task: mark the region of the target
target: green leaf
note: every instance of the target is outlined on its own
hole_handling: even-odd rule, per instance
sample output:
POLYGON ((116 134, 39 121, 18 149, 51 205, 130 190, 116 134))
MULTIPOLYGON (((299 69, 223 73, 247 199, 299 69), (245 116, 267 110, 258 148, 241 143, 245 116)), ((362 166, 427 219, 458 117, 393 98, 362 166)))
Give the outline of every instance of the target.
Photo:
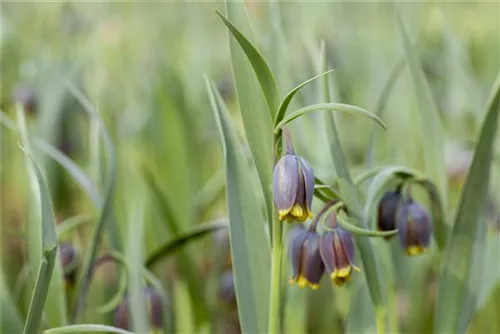
POLYGON ((40 168, 32 156, 30 142, 27 131, 22 106, 17 105, 17 114, 20 132, 24 146, 22 150, 26 157, 28 168, 31 189, 38 205, 34 206, 39 210, 38 221, 33 221, 27 226, 30 261, 31 268, 39 267, 38 274, 24 330, 38 330, 44 310, 49 322, 55 325, 63 325, 67 324, 66 301, 64 294, 63 273, 60 262, 57 256, 57 248, 58 244, 54 217, 48 189, 40 168), (39 262, 35 264, 36 256, 39 262))
POLYGON ((248 165, 241 152, 241 148, 238 142, 236 133, 221 97, 213 84, 206 78, 206 83, 211 105, 220 131, 226 169, 226 194, 230 223, 230 240, 239 317, 243 333, 263 333, 267 331, 269 298, 269 292, 270 252, 260 207, 250 182, 248 165))
MULTIPOLYGON (((439 281, 439 295, 435 310, 434 332, 439 333, 449 332, 458 333, 464 333, 467 329, 467 322, 475 310, 474 308, 479 292, 479 285, 474 279, 474 260, 482 258, 482 250, 486 236, 486 221, 482 215, 487 196, 490 176, 490 167, 492 162, 494 142, 496 137, 500 111, 500 72, 495 82, 488 102, 486 106, 486 111, 478 142, 465 185, 462 191, 454 226, 451 235, 443 260, 443 265, 439 281)), ((480 270, 476 267, 476 272, 483 272, 480 270)))
POLYGON ((425 167, 426 173, 437 187, 443 203, 443 207, 447 208, 447 178, 444 157, 444 139, 441 121, 431 92, 412 44, 406 32, 401 15, 402 14, 398 14, 398 21, 406 55, 417 98, 418 105, 420 110, 420 119, 425 167))
MULTIPOLYGON (((74 179, 89 196, 95 207, 100 207, 101 203, 101 198, 95 186, 81 168, 64 154, 52 145, 40 138, 36 137, 32 137, 31 140, 36 147, 60 164, 74 179)), ((0 112, 0 123, 13 132, 20 132, 20 130, 13 120, 8 117, 4 112, 0 112)), ((25 148, 26 144, 24 144, 25 148)))
MULTIPOLYGON (((385 109, 386 105, 394 86, 407 64, 407 60, 406 57, 401 57, 394 66, 390 73, 388 78, 382 89, 381 93, 377 102, 375 110, 375 115, 380 118, 382 118, 382 115, 385 109)), ((375 136, 377 132, 377 129, 374 124, 371 132, 368 150, 367 155, 368 167, 373 165, 375 146, 375 136)))
POLYGON ((84 258, 81 272, 77 282, 76 295, 76 301, 72 316, 73 321, 77 320, 78 312, 85 307, 86 293, 89 283, 90 276, 89 274, 101 243, 103 232, 107 229, 110 239, 113 248, 120 248, 118 235, 115 224, 111 219, 112 213, 113 198, 115 190, 116 176, 116 162, 114 148, 109 135, 100 116, 85 96, 76 88, 68 83, 68 88, 89 115, 100 124, 101 132, 107 154, 108 172, 104 200, 102 204, 99 218, 93 231, 89 246, 84 258))
POLYGON ((38 185, 40 201, 41 217, 41 233, 42 255, 34 291, 32 297, 24 329, 24 333, 29 333, 38 332, 43 314, 45 309, 45 311, 50 322, 58 325, 62 325, 66 323, 66 305, 62 275, 62 269, 59 263, 56 262, 58 245, 54 218, 50 201, 50 197, 41 171, 28 152, 25 152, 31 164, 32 171, 36 178, 38 185), (54 268, 57 268, 54 275, 53 276, 54 268))
POLYGON ((150 330, 149 321, 149 317, 147 311, 147 304, 144 295, 144 287, 141 270, 142 268, 143 250, 144 230, 143 226, 144 222, 144 210, 143 203, 139 202, 129 213, 127 237, 126 259, 128 264, 128 276, 129 280, 128 285, 129 309, 134 331, 140 333, 146 333, 150 330))
MULTIPOLYGON (((353 182, 348 167, 346 159, 338 133, 334 116, 332 113, 327 113, 326 121, 325 125, 329 140, 329 148, 335 168, 342 197, 355 224, 361 228, 367 228, 367 224, 363 217, 361 200, 360 195, 353 182)), ((380 265, 375 255, 374 247, 370 239, 355 235, 354 238, 360 252, 360 256, 368 287, 369 294, 374 307, 377 321, 377 330, 382 330, 385 326, 385 318, 378 315, 385 313, 384 287, 381 282, 383 281, 380 265)), ((324 99, 329 102, 330 100, 330 92, 328 80, 324 77, 322 88, 324 99)), ((321 57, 322 70, 327 69, 327 62, 324 44, 322 44, 321 57)), ((364 293, 359 296, 363 304, 369 303, 368 296, 364 293)))
POLYGON ((153 266, 160 260, 169 255, 177 251, 182 247, 190 242, 195 240, 209 233, 217 231, 221 229, 228 228, 228 222, 225 220, 217 220, 217 221, 202 223, 192 228, 188 231, 184 233, 180 234, 173 239, 160 246, 147 257, 146 264, 148 268, 153 266))
MULTIPOLYGON (((188 287, 192 305, 195 310, 196 321, 199 325, 202 321, 208 320, 209 312, 207 303, 202 292, 203 288, 201 283, 198 278, 194 260, 190 258, 189 253, 182 249, 177 254, 179 259, 178 263, 181 272, 186 280, 188 287)), ((172 201, 160 187, 159 183, 153 174, 148 168, 144 167, 143 172, 146 182, 152 192, 165 221, 170 232, 175 236, 176 240, 180 240, 180 244, 166 244, 171 246, 176 247, 185 242, 184 236, 181 230, 181 224, 173 209, 172 201)), ((175 249, 166 248, 161 248, 146 259, 147 267, 151 266, 162 258, 164 254, 171 252, 175 249)))
POLYGON ((296 93, 303 87, 317 79, 321 77, 334 71, 335 70, 331 69, 316 76, 304 82, 297 86, 288 93, 283 100, 280 105, 277 113, 275 118, 274 119, 274 127, 276 128, 278 124, 282 121, 286 113, 288 107, 296 93))
POLYGON ((384 123, 376 116, 372 113, 362 108, 346 104, 338 103, 320 103, 301 108, 292 112, 285 117, 282 121, 277 124, 274 130, 275 134, 281 130, 284 126, 297 118, 303 115, 311 112, 320 111, 327 111, 325 110, 344 112, 348 113, 355 114, 366 117, 374 121, 379 124, 382 128, 386 129, 384 123))
POLYGON ((0 298, 0 308, 1 312, 0 321, 0 331, 3 333, 18 333, 22 332, 23 326, 21 315, 18 309, 14 299, 13 295, 15 295, 15 289, 11 289, 10 290, 5 280, 3 270, 0 269, 0 291, 2 291, 0 298))
MULTIPOLYGON (((246 56, 236 39, 230 38, 230 49, 232 69, 238 102, 238 106, 240 111, 247 140, 256 168, 262 190, 256 188, 257 193, 263 192, 266 212, 266 216, 270 231, 272 231, 272 222, 273 206, 272 191, 273 153, 273 138, 272 129, 273 116, 268 111, 260 88, 254 72, 246 56)), ((247 36, 251 36, 252 32, 245 5, 243 1, 235 0, 237 1, 226 1, 226 5, 227 17, 233 24, 237 25, 240 31, 247 36)), ((276 101, 276 111, 279 101, 276 101)))
POLYGON ((271 117, 273 119, 278 108, 280 97, 275 79, 268 65, 262 56, 253 44, 224 16, 219 11, 215 11, 222 20, 238 43, 250 62, 256 75, 268 105, 271 117))
POLYGON ((81 324, 77 325, 72 325, 55 328, 49 329, 44 331, 43 334, 52 334, 81 333, 96 332, 101 333, 103 332, 121 334, 134 334, 134 333, 111 326, 98 324, 81 324))
POLYGON ((88 223, 91 221, 91 217, 86 215, 78 215, 66 219, 57 225, 57 232, 58 238, 59 240, 63 238, 68 234, 83 224, 88 223))

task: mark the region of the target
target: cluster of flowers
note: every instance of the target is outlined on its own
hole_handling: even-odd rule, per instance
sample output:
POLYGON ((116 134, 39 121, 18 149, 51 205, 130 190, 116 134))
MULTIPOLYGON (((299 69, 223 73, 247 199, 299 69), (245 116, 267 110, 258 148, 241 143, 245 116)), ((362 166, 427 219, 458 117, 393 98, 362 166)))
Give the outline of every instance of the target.
MULTIPOLYGON (((341 227, 337 225, 337 212, 333 212, 326 217, 328 223, 321 235, 317 225, 321 217, 335 202, 325 204, 307 228, 302 226, 290 232, 289 245, 289 255, 293 273, 290 282, 302 287, 319 288, 319 282, 326 271, 335 285, 342 285, 349 280, 353 271, 360 271, 355 264, 355 249, 353 235, 341 227)), ((296 155, 291 144, 287 143, 287 151, 276 164, 273 175, 273 198, 281 221, 296 222, 301 223, 312 217, 311 207, 314 193, 315 179, 312 167, 305 159, 296 155)), ((377 226, 379 231, 392 231, 398 228, 400 241, 403 248, 410 255, 421 254, 429 245, 432 231, 430 217, 424 208, 413 200, 410 195, 402 196, 402 185, 398 185, 396 190, 387 192, 379 202, 377 226)))

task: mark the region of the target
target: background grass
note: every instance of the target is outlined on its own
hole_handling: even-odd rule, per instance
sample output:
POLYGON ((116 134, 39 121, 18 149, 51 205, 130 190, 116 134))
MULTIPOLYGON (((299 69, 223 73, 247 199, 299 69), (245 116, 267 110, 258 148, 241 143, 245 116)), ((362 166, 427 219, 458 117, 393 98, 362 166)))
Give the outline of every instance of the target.
MULTIPOLYGON (((248 133, 237 110, 227 29, 213 10, 225 12, 224 3, 81 3, 57 2, 51 3, 2 3, 1 8, 1 110, 15 120, 14 96, 21 90, 32 93, 37 105, 34 113, 26 112, 27 132, 53 145, 79 165, 103 201, 110 178, 107 148, 100 138, 101 128, 66 87, 68 81, 80 89, 101 116, 112 141, 117 169, 112 211, 98 254, 113 250, 126 253, 134 269, 165 244, 204 221, 227 217, 224 192, 225 174, 218 129, 207 94, 204 73, 213 79, 229 110, 241 144, 241 158, 248 160, 250 184, 260 186, 245 138, 248 133), (144 236, 132 246, 133 234, 144 236)), ((255 41, 274 74, 281 94, 319 73, 318 59, 322 39, 330 67, 331 101, 355 105, 374 112, 385 82, 405 52, 392 5, 386 2, 354 3, 246 2, 255 41)), ((442 145, 447 173, 447 215, 453 222, 463 181, 478 136, 487 99, 500 66, 500 3, 488 2, 414 2, 400 4, 402 16, 443 126, 442 145)), ((231 268, 227 233, 222 230, 183 246, 182 250, 149 268, 163 284, 168 300, 165 306, 172 332, 236 332, 238 327, 233 295, 220 287, 225 272, 231 268)), ((17 143, 22 141, 18 135, 1 127, 1 322, 1 333, 17 332, 24 326, 37 273, 37 245, 28 242, 39 212, 32 194, 24 156, 17 143)), ((353 178, 371 165, 401 165, 425 171, 426 131, 420 122, 421 96, 416 95, 409 69, 405 66, 396 80, 381 117, 388 130, 374 132, 373 161, 368 161, 373 122, 342 113, 336 117, 336 125, 353 178)), ((370 327, 352 319, 352 314, 370 314, 357 293, 367 288, 362 274, 346 287, 309 292, 286 286, 283 328, 295 333, 359 331, 370 327), (324 311, 335 316, 325 318, 324 311)), ((396 241, 384 261, 394 273, 394 292, 400 332, 432 332, 432 310, 436 297, 436 247, 426 255, 410 259, 399 253, 396 241)), ((76 215, 87 215, 93 218, 63 237, 79 250, 81 263, 88 251, 94 225, 98 222, 101 208, 60 165, 33 145, 33 153, 46 178, 57 224, 76 215)), ((500 272, 492 269, 498 260, 500 220, 500 139, 497 134, 484 219, 489 222, 484 262, 491 263, 468 331, 472 333, 499 332, 500 326, 487 315, 499 313, 500 272)), ((297 152, 311 162, 318 178, 330 182, 335 176, 321 113, 311 113, 289 124, 297 152)), ((113 325, 113 313, 96 313, 97 308, 116 294, 121 267, 108 262, 96 269, 79 322, 113 325)), ((290 106, 295 109, 324 101, 321 86, 313 83, 300 90, 290 106)), ((43 329, 64 324, 51 322, 48 312, 41 318, 43 329)), ((252 138, 267 138, 272 134, 253 127, 252 138)), ((67 290, 68 314, 74 306, 74 289, 67 290)), ((291 274, 286 262, 284 275, 291 274)))

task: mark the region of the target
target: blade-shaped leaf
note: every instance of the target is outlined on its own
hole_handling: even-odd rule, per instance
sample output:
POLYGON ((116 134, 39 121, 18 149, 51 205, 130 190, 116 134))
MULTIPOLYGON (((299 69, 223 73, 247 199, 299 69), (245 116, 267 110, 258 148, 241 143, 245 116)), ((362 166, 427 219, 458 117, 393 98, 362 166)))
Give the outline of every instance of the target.
POLYGON ((271 117, 271 119, 274 119, 275 114, 278 109, 279 101, 280 97, 275 79, 268 65, 260 53, 244 35, 225 17, 218 11, 216 12, 222 20, 238 43, 250 62, 254 70, 268 105, 271 117))
POLYGON ((443 146, 444 142, 441 120, 431 92, 423 72, 417 55, 405 29, 401 16, 402 15, 398 15, 398 21, 409 68, 413 81, 419 109, 420 109, 420 120, 424 152, 425 171, 431 180, 438 188, 439 195, 442 199, 443 207, 447 208, 447 178, 444 159, 444 150, 443 146))
MULTIPOLYGON (((266 216, 269 226, 269 230, 272 231, 271 225, 272 221, 272 194, 271 190, 273 165, 273 141, 272 126, 273 118, 268 111, 260 88, 254 72, 245 54, 236 39, 230 38, 230 47, 232 70, 237 94, 238 104, 242 119, 248 144, 256 167, 263 193, 266 207, 266 216)), ((252 35, 250 23, 248 19, 245 5, 243 1, 226 1, 227 18, 236 25, 247 37, 252 35)))
MULTIPOLYGON (((363 217, 361 200, 358 191, 355 186, 349 171, 344 151, 341 144, 336 125, 336 121, 332 113, 327 113, 326 122, 325 126, 329 139, 329 148, 338 178, 341 194, 344 201, 348 208, 354 224, 362 228, 367 228, 367 224, 363 217)), ((379 316, 385 314, 385 303, 382 282, 381 284, 382 275, 380 271, 380 266, 375 254, 373 245, 370 239, 355 235, 355 241, 360 252, 360 256, 368 287, 369 294, 374 307, 377 321, 377 329, 380 330, 385 327, 385 321, 384 316, 379 316)), ((330 95, 329 82, 325 76, 321 86, 325 101, 330 101, 330 95)), ((324 45, 323 43, 321 53, 321 64, 323 72, 327 67, 327 60, 324 45)), ((363 300, 363 304, 369 303, 369 299, 365 292, 358 297, 363 300)))
POLYGON ((334 71, 333 69, 332 69, 318 75, 304 82, 297 86, 288 93, 283 100, 280 105, 277 113, 275 118, 274 119, 274 125, 275 129, 276 127, 283 119, 286 113, 286 111, 293 98, 298 91, 305 86, 310 83, 324 75, 326 75, 334 71))
POLYGON ((45 311, 50 322, 59 325, 63 325, 67 322, 66 317, 66 304, 62 274, 62 269, 57 260, 57 237, 54 218, 49 194, 41 171, 32 158, 28 155, 31 164, 32 170, 38 183, 40 201, 41 223, 42 256, 40 264, 34 292, 31 301, 26 323, 25 322, 24 333, 38 332, 43 313, 45 311))
POLYGON ((366 117, 374 121, 379 124, 382 128, 386 129, 385 124, 376 116, 372 113, 359 107, 354 106, 346 104, 338 103, 320 103, 301 108, 292 112, 286 116, 283 120, 276 125, 275 129, 275 133, 281 129, 284 126, 299 117, 310 112, 331 110, 332 111, 346 112, 347 113, 355 114, 366 117))
POLYGON ((212 222, 202 223, 192 228, 187 232, 181 234, 164 244, 154 251, 147 257, 146 264, 147 267, 151 267, 160 260, 174 252, 179 250, 181 247, 190 242, 211 232, 214 232, 223 229, 228 228, 228 223, 225 219, 221 221, 216 221, 212 222))
POLYGON ((59 334, 82 333, 97 332, 100 333, 105 332, 109 333, 124 334, 132 334, 134 333, 111 326, 98 324, 79 324, 77 325, 72 325, 55 328, 50 329, 43 332, 43 334, 59 334))
POLYGON ((101 133, 106 150, 108 163, 108 173, 107 177, 108 181, 106 185, 104 199, 102 204, 99 218, 93 231, 89 247, 84 259, 81 272, 77 282, 77 300, 73 310, 72 319, 76 320, 79 311, 85 307, 86 293, 89 283, 91 269, 102 241, 102 234, 106 229, 109 234, 111 246, 116 249, 120 249, 119 238, 116 230, 116 226, 112 220, 112 212, 113 198, 115 190, 116 176, 116 162, 114 148, 109 135, 99 114, 94 108, 90 102, 77 88, 68 83, 68 88, 89 115, 99 123, 101 128, 101 133))
POLYGON ((263 218, 260 214, 260 209, 248 176, 250 171, 239 146, 236 133, 223 102, 214 86, 206 78, 206 84, 215 118, 219 127, 224 155, 226 170, 226 188, 230 225, 230 240, 239 317, 243 333, 266 333, 268 320, 269 287, 270 257, 269 245, 267 240, 263 218))
POLYGON ((500 111, 500 74, 499 72, 486 107, 486 112, 478 142, 465 185, 462 191, 454 226, 443 260, 443 267, 439 282, 439 297, 436 305, 434 329, 436 333, 452 332, 457 333, 464 333, 468 326, 463 320, 469 320, 474 310, 479 288, 477 282, 473 280, 473 261, 480 257, 477 247, 484 243, 486 235, 486 221, 482 216, 487 196, 488 190, 494 143, 496 136, 500 111))
POLYGON ((3 333, 19 333, 23 330, 23 325, 20 312, 18 310, 13 297, 14 293, 11 294, 9 288, 6 283, 4 277, 3 270, 0 270, 0 291, 2 291, 0 298, 0 331, 3 333))

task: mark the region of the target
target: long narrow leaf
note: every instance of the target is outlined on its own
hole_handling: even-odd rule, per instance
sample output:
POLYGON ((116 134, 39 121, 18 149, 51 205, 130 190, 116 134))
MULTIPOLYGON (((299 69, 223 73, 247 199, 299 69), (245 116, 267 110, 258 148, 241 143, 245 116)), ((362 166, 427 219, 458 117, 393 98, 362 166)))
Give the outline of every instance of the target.
POLYGON ((286 111, 296 93, 303 87, 317 79, 334 71, 333 69, 324 72, 304 82, 297 86, 288 93, 283 100, 280 105, 278 111, 274 120, 274 127, 276 128, 278 124, 282 121, 286 113, 286 111))
POLYGON ((228 222, 225 220, 221 221, 216 221, 212 222, 202 223, 192 228, 187 232, 181 234, 169 241, 159 247, 148 256, 146 262, 146 267, 151 267, 160 260, 174 252, 179 250, 182 247, 188 243, 197 239, 209 233, 217 231, 221 229, 228 228, 228 222))
MULTIPOLYGON (((438 191, 443 203, 445 209, 447 206, 447 178, 444 159, 444 141, 441 120, 431 92, 412 44, 408 36, 403 23, 401 15, 398 15, 398 21, 409 68, 414 85, 418 104, 420 111, 420 120, 426 173, 437 187, 438 191)), ((445 230, 443 226, 437 226, 437 228, 445 230)))
POLYGON ((111 222, 113 196, 114 196, 116 177, 116 163, 113 145, 101 118, 90 102, 85 97, 82 93, 73 86, 69 84, 68 88, 84 108, 89 115, 99 122, 101 128, 101 132, 107 152, 108 166, 108 182, 105 189, 105 194, 99 218, 92 234, 90 245, 84 259, 80 276, 77 283, 77 301, 72 316, 73 321, 75 321, 80 310, 84 308, 86 297, 86 291, 88 287, 91 272, 92 264, 96 258, 99 247, 102 241, 102 235, 107 227, 110 233, 111 243, 114 248, 119 248, 117 233, 114 224, 107 224, 111 222))
POLYGON ((111 326, 98 324, 81 324, 77 325, 72 325, 55 328, 50 329, 43 332, 45 334, 67 334, 76 333, 97 332, 101 333, 103 332, 121 334, 134 334, 134 333, 111 326))
POLYGON ((376 116, 372 113, 359 107, 354 106, 346 104, 338 103, 320 103, 301 108, 292 112, 280 122, 275 126, 275 132, 279 131, 282 127, 299 117, 310 112, 330 110, 331 111, 336 111, 349 113, 358 115, 363 116, 374 121, 379 124, 382 128, 386 129, 385 124, 376 116))
POLYGON ((239 317, 243 333, 263 333, 267 331, 268 317, 270 257, 269 245, 266 241, 265 226, 262 218, 259 214, 260 209, 248 176, 250 172, 247 163, 242 155, 235 131, 223 102, 214 86, 206 78, 206 84, 215 118, 219 127, 226 168, 226 193, 230 224, 230 240, 239 317))
POLYGON ((490 176, 490 167, 492 162, 494 142, 496 138, 500 109, 500 71, 486 106, 486 112, 478 142, 474 156, 465 185, 462 191, 457 213, 450 241, 444 256, 442 272, 439 282, 439 297, 436 305, 434 329, 436 333, 452 332, 457 333, 465 333, 468 324, 462 321, 470 319, 478 295, 479 285, 476 281, 472 281, 473 270, 474 266, 473 260, 480 257, 477 247, 481 246, 484 242, 486 237, 486 221, 482 216, 487 196, 490 176))
MULTIPOLYGON (((266 216, 269 226, 269 230, 272 231, 271 225, 272 219, 272 194, 271 190, 273 163, 273 141, 272 126, 273 118, 267 110, 266 103, 257 79, 247 57, 236 39, 230 38, 229 44, 230 48, 232 69, 239 107, 247 140, 258 173, 261 189, 256 189, 259 193, 262 191, 266 208, 266 216)), ((241 32, 247 36, 252 36, 252 31, 244 2, 240 0, 234 1, 226 1, 227 18, 238 27, 241 32)))
POLYGON ((269 108, 271 118, 273 120, 278 109, 279 101, 280 97, 275 79, 268 65, 262 56, 252 43, 224 16, 218 11, 216 11, 233 36, 237 41, 247 57, 254 70, 261 87, 269 108))
POLYGON ((34 175, 35 174, 38 185, 40 199, 42 255, 34 292, 31 301, 26 323, 25 322, 24 333, 30 333, 37 332, 39 329, 44 309, 47 301, 47 307, 46 311, 49 319, 54 321, 56 325, 64 325, 66 321, 66 307, 64 295, 64 286, 62 282, 62 270, 59 265, 54 276, 53 273, 56 266, 57 250, 57 237, 54 218, 50 201, 50 196, 41 172, 37 164, 28 155, 34 175), (48 299, 49 289, 52 290, 48 299))

